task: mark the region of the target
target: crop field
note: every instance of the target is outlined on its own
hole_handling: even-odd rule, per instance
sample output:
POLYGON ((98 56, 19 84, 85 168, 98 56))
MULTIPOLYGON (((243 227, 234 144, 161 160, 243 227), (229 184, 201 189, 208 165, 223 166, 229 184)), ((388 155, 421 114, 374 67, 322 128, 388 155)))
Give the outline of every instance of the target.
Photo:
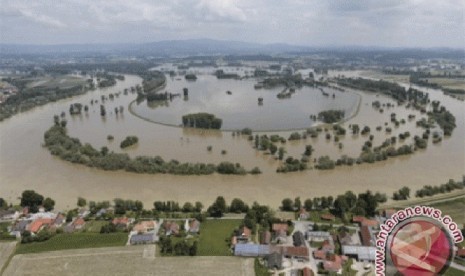
POLYGON ((161 257, 155 256, 155 245, 149 245, 147 246, 139 246, 73 250, 52 252, 36 254, 17 255, 13 258, 4 275, 12 276, 17 275, 208 275, 239 275, 250 276, 254 275, 253 263, 253 259, 248 259, 233 257, 161 257))
POLYGON ((24 244, 20 244, 16 250, 16 254, 38 253, 40 252, 84 248, 92 248, 114 246, 122 246, 126 244, 128 237, 127 233, 100 234, 94 233, 74 233, 72 234, 58 234, 43 242, 36 242, 24 244))
POLYGON ((83 85, 86 83, 86 79, 81 77, 69 75, 65 75, 61 76, 47 76, 30 79, 29 78, 30 81, 28 85, 28 88, 38 87, 39 86, 49 88, 54 88, 58 87, 62 89, 73 87, 79 85, 83 85))
POLYGON ((457 78, 458 79, 446 78, 428 78, 430 79, 426 79, 431 83, 436 83, 446 88, 457 89, 465 89, 465 79, 461 79, 457 78))
POLYGON ((11 254, 13 253, 16 245, 16 241, 11 241, 13 242, 0 242, 0 275, 3 267, 9 259, 11 254))

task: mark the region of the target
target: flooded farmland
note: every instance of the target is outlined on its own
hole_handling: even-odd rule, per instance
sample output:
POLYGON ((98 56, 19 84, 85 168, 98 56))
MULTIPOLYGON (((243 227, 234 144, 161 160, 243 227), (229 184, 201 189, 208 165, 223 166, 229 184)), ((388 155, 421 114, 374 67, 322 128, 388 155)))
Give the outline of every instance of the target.
MULTIPOLYGON (((93 200, 110 200, 117 197, 142 200, 148 209, 155 200, 202 201, 209 205, 218 195, 224 195, 228 201, 237 196, 250 203, 257 201, 277 208, 283 198, 299 196, 303 198, 327 195, 335 195, 348 190, 359 192, 369 189, 389 194, 407 184, 413 191, 425 185, 435 185, 445 182, 450 178, 462 178, 465 166, 465 109, 464 103, 443 95, 439 90, 419 88, 429 93, 432 100, 440 100, 456 116, 457 126, 452 136, 437 144, 429 144, 427 149, 418 151, 413 155, 398 157, 381 162, 350 167, 339 167, 330 171, 309 170, 302 172, 279 174, 275 171, 280 162, 268 155, 254 149, 252 143, 242 136, 233 136, 231 132, 189 129, 161 125, 136 117, 128 111, 129 104, 135 100, 136 94, 121 95, 113 100, 107 100, 106 107, 110 112, 116 107, 124 106, 125 112, 117 115, 111 112, 103 119, 99 113, 99 105, 91 105, 89 113, 71 117, 67 112, 71 103, 89 104, 92 99, 100 100, 100 96, 118 92, 141 83, 140 77, 126 75, 125 81, 118 81, 117 86, 91 91, 84 95, 52 103, 17 115, 0 123, 0 194, 8 201, 17 201, 17 197, 24 189, 33 189, 56 200, 58 208, 73 207, 78 196, 93 200), (53 115, 66 111, 69 135, 98 148, 105 146, 116 152, 127 152, 130 156, 143 155, 159 155, 166 160, 174 159, 184 162, 201 162, 218 163, 222 161, 240 162, 247 170, 257 165, 264 173, 260 175, 228 176, 215 174, 203 176, 147 175, 124 172, 108 172, 69 163, 54 157, 42 145, 44 132, 53 124, 53 115), (128 135, 139 136, 139 144, 122 151, 118 144, 128 135), (110 143, 106 135, 112 135, 116 138, 110 143), (207 146, 212 146, 212 151, 207 151, 207 146), (220 154, 223 149, 228 154, 220 154)), ((196 102, 200 112, 202 95, 211 97, 205 104, 214 113, 221 110, 227 114, 229 104, 238 104, 237 108, 232 110, 241 119, 241 95, 247 98, 246 92, 255 93, 252 81, 215 80, 213 76, 203 75, 193 84, 190 91, 199 93, 199 98, 192 97, 192 102, 196 102), (215 92, 228 100, 228 105, 211 106, 215 100, 215 92), (224 89, 230 85, 233 94, 228 98, 224 89), (223 82, 217 91, 212 83, 223 82)), ((400 119, 414 113, 419 119, 423 115, 412 109, 407 110, 402 106, 395 106, 381 113, 372 108, 372 101, 395 103, 392 99, 372 93, 357 91, 347 91, 338 95, 353 95, 345 102, 347 110, 353 110, 356 102, 360 98, 358 114, 343 124, 346 129, 349 124, 367 125, 372 129, 389 121, 389 114, 394 111, 400 119)), ((324 155, 336 158, 344 154, 357 157, 365 140, 348 134, 340 140, 345 145, 341 150, 334 141, 324 139, 324 134, 316 138, 287 142, 284 146, 289 156, 300 157, 307 143, 315 148, 312 158, 324 155)), ((391 136, 409 130, 413 136, 423 132, 412 121, 395 128, 390 136, 382 132, 374 132, 373 144, 378 145, 391 136)), ((167 124, 180 124, 178 112, 188 113, 182 99, 177 99, 179 105, 175 113, 166 115, 167 124)), ((306 128, 312 123, 306 115, 307 125, 303 125, 296 119, 289 124, 278 120, 282 125, 276 128, 271 125, 262 129, 277 129, 306 128)), ((147 116, 162 117, 157 108, 153 109, 142 102, 140 111, 147 116)), ((263 109, 275 100, 277 91, 260 91, 265 97, 263 109)), ((295 101, 304 106, 308 99, 304 96, 317 91, 297 91, 295 101)), ((173 80, 167 89, 181 91, 185 81, 173 80)), ((250 97, 251 106, 245 108, 259 108, 256 101, 257 93, 250 97)), ((234 129, 243 125, 243 121, 232 122, 227 129, 234 129)), ((294 104, 287 107, 287 114, 297 114, 294 104)), ((275 132, 287 138, 292 131, 275 132)), ((316 108, 319 104, 308 103, 309 109, 316 108)), ((261 121, 251 119, 249 123, 258 122, 257 126, 262 125, 261 121)), ((283 108, 278 101, 275 108, 283 108)), ((307 112, 315 114, 317 110, 307 112)))

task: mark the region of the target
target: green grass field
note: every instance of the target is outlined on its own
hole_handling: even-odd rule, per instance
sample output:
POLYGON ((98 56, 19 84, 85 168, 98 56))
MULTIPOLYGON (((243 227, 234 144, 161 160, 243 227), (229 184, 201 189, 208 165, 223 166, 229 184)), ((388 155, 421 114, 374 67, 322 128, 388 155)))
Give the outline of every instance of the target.
POLYGON ((455 222, 459 224, 464 224, 465 222, 465 197, 461 197, 450 201, 446 201, 432 204, 430 206, 437 208, 441 210, 443 215, 450 215, 451 217, 454 221, 455 222))
POLYGON ((230 256, 231 254, 228 246, 228 242, 234 229, 239 227, 242 221, 243 220, 234 220, 226 219, 224 220, 208 220, 202 223, 200 229, 200 235, 198 251, 197 255, 202 256, 230 256))
POLYGON ((94 233, 74 233, 72 234, 58 234, 46 241, 42 242, 36 242, 25 244, 19 244, 15 253, 16 254, 36 253, 50 251, 71 249, 92 248, 116 246, 125 246, 129 234, 125 233, 100 234, 94 233))
POLYGON ((109 224, 109 221, 98 221, 92 220, 94 221, 90 221, 86 222, 85 226, 84 227, 84 231, 87 232, 100 233, 101 227, 109 224))
POLYGON ((451 267, 443 274, 446 276, 463 276, 465 272, 463 271, 461 271, 457 269, 451 267))

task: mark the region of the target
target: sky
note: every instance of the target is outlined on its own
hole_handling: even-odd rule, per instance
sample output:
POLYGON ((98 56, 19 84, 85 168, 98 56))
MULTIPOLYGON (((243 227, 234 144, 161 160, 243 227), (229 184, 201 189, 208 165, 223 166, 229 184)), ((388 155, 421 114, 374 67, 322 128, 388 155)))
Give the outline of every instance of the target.
POLYGON ((99 43, 134 43, 203 38, 263 43, 284 43, 307 46, 370 46, 393 47, 442 47, 465 48, 465 0, 210 0, 23 0, 0 0, 0 43, 29 44, 76 44, 99 43))

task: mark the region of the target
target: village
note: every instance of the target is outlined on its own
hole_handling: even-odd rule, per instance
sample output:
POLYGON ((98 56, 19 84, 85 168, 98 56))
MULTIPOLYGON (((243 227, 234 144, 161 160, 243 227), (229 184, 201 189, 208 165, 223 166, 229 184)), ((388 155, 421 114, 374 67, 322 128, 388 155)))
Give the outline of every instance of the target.
MULTIPOLYGON (((182 212, 165 213, 157 218, 142 215, 146 210, 136 213, 128 211, 115 213, 116 206, 93 204, 91 209, 83 205, 69 212, 55 212, 38 205, 36 212, 31 212, 29 207, 17 208, 12 207, 0 209, 0 224, 7 231, 0 233, 2 238, 20 241, 20 247, 29 244, 44 245, 56 236, 63 236, 62 243, 66 243, 66 239, 83 235, 87 232, 93 232, 97 238, 119 232, 124 246, 157 245, 158 250, 149 253, 155 256, 204 256, 231 255, 241 258, 255 258, 255 275, 374 275, 374 263, 376 256, 375 242, 380 225, 397 211, 393 209, 383 210, 373 217, 357 216, 353 215, 349 222, 343 223, 341 219, 330 213, 313 210, 307 210, 303 207, 293 211, 271 210, 266 207, 255 204, 251 209, 241 206, 242 210, 248 209, 248 214, 234 212, 211 216, 213 210, 221 209, 221 200, 217 200, 202 216, 183 216, 182 212), (250 210, 260 210, 263 214, 274 212, 270 225, 257 224, 249 227, 250 210), (211 236, 217 235, 215 228, 207 229, 213 224, 222 227, 225 237, 220 234, 216 241, 212 241, 211 236), (202 252, 202 247, 207 248, 206 253, 202 252), (214 247, 221 247, 217 252, 214 247)), ((465 258, 465 249, 458 249, 457 258, 465 258)), ((164 209, 178 203, 166 202, 164 209)), ((230 211, 237 207, 233 202, 230 211)), ((157 206, 161 209, 162 205, 159 201, 157 206)), ((74 249, 72 245, 66 249, 74 249)))

